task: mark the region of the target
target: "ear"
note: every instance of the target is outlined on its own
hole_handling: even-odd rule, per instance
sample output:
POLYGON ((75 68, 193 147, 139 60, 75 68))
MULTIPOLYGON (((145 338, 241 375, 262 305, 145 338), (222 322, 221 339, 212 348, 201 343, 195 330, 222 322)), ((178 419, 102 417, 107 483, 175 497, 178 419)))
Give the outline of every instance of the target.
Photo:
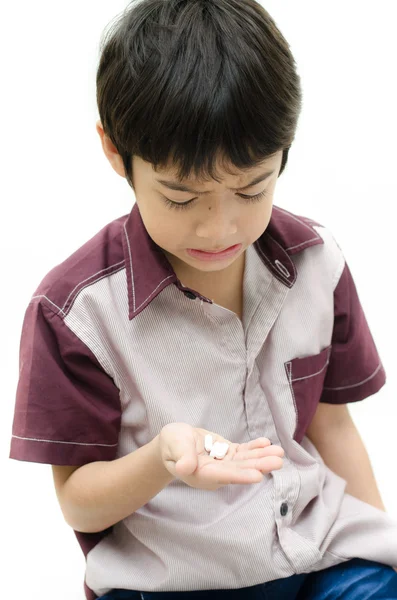
POLYGON ((96 129, 100 137, 102 145, 103 150, 105 154, 111 165, 118 175, 124 178, 126 177, 125 172, 124 164, 122 159, 120 155, 112 142, 109 137, 105 133, 100 120, 96 124, 96 129))

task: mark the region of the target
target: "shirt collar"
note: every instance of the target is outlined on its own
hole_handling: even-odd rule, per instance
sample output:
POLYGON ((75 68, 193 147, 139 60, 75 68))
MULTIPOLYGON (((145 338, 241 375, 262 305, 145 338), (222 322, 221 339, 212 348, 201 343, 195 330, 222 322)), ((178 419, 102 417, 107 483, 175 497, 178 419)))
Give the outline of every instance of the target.
MULTIPOLYGON (((135 203, 130 213, 123 224, 123 246, 126 265, 129 311, 130 320, 144 309, 164 288, 171 284, 175 284, 183 292, 193 294, 206 302, 213 303, 210 299, 200 295, 197 291, 183 286, 162 250, 150 237, 144 225, 137 203, 135 203)), ((304 217, 299 217, 285 210, 273 205, 272 215, 266 230, 254 245, 265 266, 285 285, 291 288, 295 283, 297 276, 296 267, 290 256, 302 251, 311 246, 324 243, 322 238, 312 226, 321 224, 304 217)))

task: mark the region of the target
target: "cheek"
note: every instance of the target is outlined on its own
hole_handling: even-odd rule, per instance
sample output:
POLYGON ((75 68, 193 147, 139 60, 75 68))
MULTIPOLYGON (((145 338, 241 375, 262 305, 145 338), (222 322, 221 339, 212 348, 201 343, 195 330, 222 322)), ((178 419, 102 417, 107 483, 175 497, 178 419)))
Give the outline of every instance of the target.
POLYGON ((172 226, 169 222, 159 216, 160 217, 151 218, 147 228, 150 235, 160 246, 163 243, 161 242, 168 241, 172 238, 174 234, 172 226))
POLYGON ((137 202, 140 214, 146 230, 155 243, 161 246, 161 240, 165 237, 166 225, 167 221, 163 217, 162 210, 155 209, 151 207, 149 202, 140 202, 137 198, 137 202))
POLYGON ((186 232, 188 225, 186 218, 183 220, 176 210, 174 215, 174 212, 165 208, 159 207, 154 211, 152 211, 146 215, 146 218, 142 215, 145 226, 151 238, 161 247, 170 246, 168 247, 176 246, 186 232))
POLYGON ((258 232, 263 232, 267 226, 270 220, 272 212, 272 205, 268 202, 264 202, 253 205, 245 214, 242 210, 240 224, 248 231, 258 232))

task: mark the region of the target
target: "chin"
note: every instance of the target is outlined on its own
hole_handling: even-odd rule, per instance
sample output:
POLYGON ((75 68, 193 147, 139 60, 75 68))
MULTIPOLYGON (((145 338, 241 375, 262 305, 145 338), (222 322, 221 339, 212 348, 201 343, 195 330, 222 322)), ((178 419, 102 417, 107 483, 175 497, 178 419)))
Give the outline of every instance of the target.
POLYGON ((214 264, 208 263, 200 264, 202 263, 197 264, 185 263, 189 266, 201 272, 213 272, 222 271, 229 267, 235 261, 232 261, 226 264, 214 264))

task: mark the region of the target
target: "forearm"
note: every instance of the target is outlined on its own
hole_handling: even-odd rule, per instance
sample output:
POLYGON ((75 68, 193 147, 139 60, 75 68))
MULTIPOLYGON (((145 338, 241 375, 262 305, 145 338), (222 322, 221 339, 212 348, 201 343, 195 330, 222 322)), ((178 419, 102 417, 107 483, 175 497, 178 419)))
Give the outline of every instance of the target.
POLYGON ((71 527, 77 531, 91 533, 102 531, 120 521, 134 512, 155 496, 165 487, 174 480, 173 475, 167 471, 161 460, 159 448, 159 435, 149 443, 129 454, 113 461, 100 461, 87 464, 74 471, 64 485, 60 500, 62 511, 66 520, 71 527))
POLYGON ((332 428, 325 434, 312 441, 328 467, 338 475, 347 481, 346 492, 357 498, 386 512, 375 478, 368 454, 360 435, 353 421, 336 428, 332 428))

